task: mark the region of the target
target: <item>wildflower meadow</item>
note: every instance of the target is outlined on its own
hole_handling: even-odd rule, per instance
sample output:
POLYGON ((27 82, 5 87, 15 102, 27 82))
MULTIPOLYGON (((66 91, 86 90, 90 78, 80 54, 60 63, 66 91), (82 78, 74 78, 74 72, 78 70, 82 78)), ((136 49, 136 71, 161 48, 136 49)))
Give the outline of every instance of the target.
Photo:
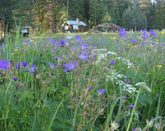
POLYGON ((4 131, 90 131, 164 131, 165 129, 165 32, 150 30, 148 31, 144 30, 133 32, 120 28, 119 33, 104 33, 99 35, 94 33, 74 34, 64 34, 47 36, 32 36, 28 38, 23 38, 18 35, 10 35, 6 37, 5 42, 0 49, 0 130, 4 131))

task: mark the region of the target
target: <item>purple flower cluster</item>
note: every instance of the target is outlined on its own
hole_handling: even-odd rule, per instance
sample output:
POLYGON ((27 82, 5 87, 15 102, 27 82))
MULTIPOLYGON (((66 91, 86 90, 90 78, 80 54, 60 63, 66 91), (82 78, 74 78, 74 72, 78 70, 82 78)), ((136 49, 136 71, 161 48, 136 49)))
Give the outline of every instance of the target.
POLYGON ((137 40, 133 39, 132 39, 129 41, 133 44, 136 44, 137 42, 137 40))
POLYGON ((156 32, 152 29, 148 32, 150 32, 150 36, 152 37, 156 37, 156 32))
POLYGON ((69 72, 73 70, 78 66, 78 62, 70 62, 66 64, 64 64, 64 72, 69 72))
POLYGON ((107 92, 106 91, 105 89, 99 89, 98 88, 97 93, 102 96, 103 95, 107 92))
POLYGON ((37 68, 36 69, 36 65, 34 63, 30 68, 30 65, 26 71, 27 72, 35 73, 37 68))
POLYGON ((24 68, 28 66, 28 62, 24 61, 23 62, 17 63, 16 62, 15 68, 19 70, 22 66, 24 68))
POLYGON ((82 51, 80 55, 79 56, 79 57, 82 61, 86 61, 88 57, 88 53, 84 51, 82 51))
POLYGON ((28 66, 28 62, 24 61, 22 63, 21 61, 21 66, 24 67, 28 66))
POLYGON ((85 43, 84 42, 81 46, 82 51, 83 50, 86 49, 88 45, 85 43))
POLYGON ((65 46, 65 41, 63 40, 62 39, 59 43, 60 46, 63 47, 65 46))
POLYGON ((55 64, 51 63, 49 63, 50 68, 53 69, 55 68, 55 64))
POLYGON ((149 37, 147 31, 145 30, 143 30, 141 31, 143 35, 143 39, 147 39, 149 37))
POLYGON ((126 32, 125 28, 120 28, 119 32, 119 36, 122 38, 126 36, 127 32, 126 32))
POLYGON ((78 35, 76 35, 75 38, 78 44, 79 42, 79 44, 82 43, 82 40, 80 36, 78 35))
POLYGON ((0 70, 6 71, 9 70, 11 63, 9 61, 5 60, 0 60, 0 70))

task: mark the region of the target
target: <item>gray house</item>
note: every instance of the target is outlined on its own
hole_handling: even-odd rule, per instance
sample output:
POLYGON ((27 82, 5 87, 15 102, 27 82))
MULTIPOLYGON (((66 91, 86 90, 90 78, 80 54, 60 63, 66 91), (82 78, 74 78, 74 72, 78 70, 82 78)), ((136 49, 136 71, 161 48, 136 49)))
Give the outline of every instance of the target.
POLYGON ((69 32, 67 31, 74 32, 84 32, 87 28, 87 24, 82 21, 76 20, 69 20, 65 22, 62 24, 62 31, 65 32, 69 32))

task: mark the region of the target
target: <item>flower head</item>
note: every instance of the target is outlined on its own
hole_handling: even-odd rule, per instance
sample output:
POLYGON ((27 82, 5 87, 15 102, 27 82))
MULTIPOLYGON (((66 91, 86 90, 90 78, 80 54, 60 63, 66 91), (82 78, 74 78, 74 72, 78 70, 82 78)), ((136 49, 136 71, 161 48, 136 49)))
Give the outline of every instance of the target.
POLYGON ((13 77, 12 80, 17 81, 19 79, 17 77, 13 77))
POLYGON ((49 63, 50 68, 53 69, 55 68, 55 64, 51 63, 49 63))
POLYGON ((78 35, 76 35, 75 38, 78 44, 79 42, 79 45, 82 41, 81 37, 78 35))
POLYGON ((133 103, 128 107, 132 110, 134 107, 134 103, 133 103))
POLYGON ((115 63, 114 59, 113 61, 112 59, 110 62, 111 65, 114 65, 115 63))
POLYGON ((79 56, 80 59, 84 61, 87 60, 88 56, 88 53, 84 51, 83 50, 79 56))
POLYGON ((20 63, 16 63, 15 68, 19 70, 20 68, 20 63))
POLYGON ((156 36, 156 32, 152 29, 150 31, 150 36, 155 37, 156 36))
POLYGON ((120 28, 119 33, 119 35, 121 38, 126 36, 127 32, 126 32, 125 28, 120 28))
POLYGON ((0 60, 0 70, 6 71, 9 70, 11 63, 9 61, 5 60, 0 60))
POLYGON ((148 38, 148 34, 146 30, 144 30, 142 31, 143 35, 143 38, 146 39, 148 38))
POLYGON ((64 72, 68 72, 74 70, 78 65, 78 63, 76 62, 69 62, 68 64, 64 64, 64 72))
POLYGON ((24 67, 28 66, 28 62, 24 61, 22 63, 21 61, 21 66, 24 67))
POLYGON ((63 47, 65 46, 65 41, 63 40, 62 39, 59 43, 60 46, 63 47))
POLYGON ((114 121, 110 123, 112 124, 111 125, 110 130, 113 131, 118 130, 119 126, 119 124, 114 121))
POLYGON ((137 40, 133 39, 130 40, 132 44, 136 44, 137 42, 137 40))
POLYGON ((27 38, 26 40, 26 44, 30 44, 30 38, 27 38))
POLYGON ((94 87, 90 86, 88 87, 88 91, 92 90, 93 88, 94 87))
POLYGON ((104 89, 98 89, 97 92, 99 95, 104 95, 106 92, 106 90, 104 89))
POLYGON ((30 66, 26 72, 28 72, 35 73, 36 71, 36 65, 34 63, 31 67, 30 66))
POLYGON ((82 51, 83 50, 86 49, 88 45, 85 43, 84 42, 81 46, 82 51))

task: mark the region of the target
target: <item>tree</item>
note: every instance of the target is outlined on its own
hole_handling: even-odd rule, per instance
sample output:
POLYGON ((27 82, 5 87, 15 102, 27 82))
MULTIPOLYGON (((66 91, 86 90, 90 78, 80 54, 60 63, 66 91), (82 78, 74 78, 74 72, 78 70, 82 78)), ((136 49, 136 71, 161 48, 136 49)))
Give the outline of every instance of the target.
POLYGON ((156 1, 155 5, 156 5, 155 13, 156 11, 155 16, 155 21, 156 19, 155 24, 155 28, 160 29, 161 29, 165 28, 165 21, 164 23, 165 19, 165 1, 163 0, 154 0, 156 1))
POLYGON ((145 28, 146 18, 146 17, 142 11, 141 11, 137 5, 132 5, 134 6, 128 8, 128 10, 127 8, 123 14, 123 26, 129 29, 135 29, 133 30, 145 28))

